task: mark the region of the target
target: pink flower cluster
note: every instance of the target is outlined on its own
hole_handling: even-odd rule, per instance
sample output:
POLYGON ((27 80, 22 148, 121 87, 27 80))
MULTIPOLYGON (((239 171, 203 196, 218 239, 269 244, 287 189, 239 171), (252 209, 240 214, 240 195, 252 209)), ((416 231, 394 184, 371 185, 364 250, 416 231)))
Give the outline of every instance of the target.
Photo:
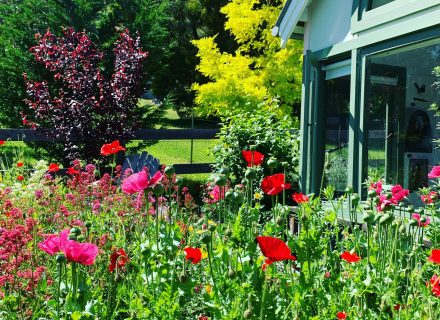
POLYGON ((404 188, 400 185, 394 185, 391 189, 391 193, 384 193, 382 182, 378 181, 370 184, 369 190, 375 192, 379 200, 377 204, 377 211, 385 211, 389 209, 393 206, 404 200, 409 194, 409 190, 404 188))

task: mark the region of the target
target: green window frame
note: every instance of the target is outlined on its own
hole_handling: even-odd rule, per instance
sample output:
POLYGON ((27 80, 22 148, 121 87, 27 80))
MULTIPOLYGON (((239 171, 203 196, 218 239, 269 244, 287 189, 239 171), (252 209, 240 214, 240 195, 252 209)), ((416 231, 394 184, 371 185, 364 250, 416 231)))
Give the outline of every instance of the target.
POLYGON ((440 5, 440 0, 396 0, 373 9, 371 9, 372 0, 354 0, 353 5, 353 12, 351 26, 351 33, 357 33, 362 32, 376 27, 405 17, 411 15, 416 14, 421 11, 440 5))

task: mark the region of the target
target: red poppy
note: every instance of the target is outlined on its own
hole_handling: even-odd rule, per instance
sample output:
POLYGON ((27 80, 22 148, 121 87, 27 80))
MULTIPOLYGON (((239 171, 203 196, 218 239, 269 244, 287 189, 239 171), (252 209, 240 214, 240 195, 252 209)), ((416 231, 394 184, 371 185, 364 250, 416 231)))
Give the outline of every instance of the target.
POLYGON ((432 294, 436 296, 436 297, 440 297, 440 286, 439 281, 440 283, 440 279, 437 275, 433 275, 429 282, 427 282, 426 286, 431 288, 431 290, 432 294))
POLYGON ((75 167, 69 167, 67 170, 67 174, 74 175, 80 174, 79 173, 79 171, 75 169, 73 168, 75 167))
POLYGON ((296 193, 292 195, 292 199, 297 203, 299 204, 303 203, 307 203, 309 201, 309 197, 306 195, 301 194, 303 193, 296 193))
POLYGON ((195 248, 189 247, 184 249, 185 254, 186 258, 187 261, 191 261, 194 264, 196 264, 200 262, 202 257, 202 253, 200 249, 199 248, 195 248))
POLYGON ((265 177, 262 182, 261 184, 261 188, 263 192, 269 195, 275 195, 281 192, 286 189, 290 189, 291 185, 292 184, 286 183, 285 182, 285 178, 284 174, 280 173, 274 175, 265 177))
POLYGON ((340 258, 350 263, 355 263, 360 261, 362 259, 355 253, 353 253, 353 254, 347 251, 344 251, 340 256, 340 258))
POLYGON ((291 251, 287 245, 281 240, 277 238, 268 236, 257 236, 256 239, 263 254, 267 258, 262 267, 264 271, 267 266, 277 261, 290 260, 296 260, 296 257, 291 254, 291 251))
POLYGON ((205 315, 200 315, 198 319, 199 320, 209 320, 209 318, 205 315))
POLYGON ((119 140, 115 140, 109 144, 104 144, 101 148, 101 155, 106 156, 118 153, 120 151, 125 151, 125 148, 124 148, 120 145, 119 140))
POLYGON ((117 268, 118 269, 119 269, 125 266, 125 265, 128 261, 129 260, 127 255, 123 248, 121 248, 111 254, 110 259, 109 271, 112 272, 117 268))
POLYGON ((249 151, 243 150, 242 153, 243 157, 247 163, 247 166, 250 167, 255 166, 259 166, 263 163, 264 157, 264 155, 257 151, 249 151))
MULTIPOLYGON (((48 168, 48 172, 56 172, 60 170, 60 168, 58 164, 54 163, 53 163, 51 164, 50 164, 48 168)), ((71 169, 70 167, 69 169, 71 169)))
POLYGON ((4 145, 5 143, 5 141, 4 140, 0 140, 0 145, 4 145))
POLYGON ((434 263, 436 264, 440 264, 440 249, 433 249, 430 256, 428 258, 429 261, 434 263))
POLYGON ((22 181, 24 180, 24 176, 23 175, 19 175, 18 177, 17 175, 17 180, 22 181))
POLYGON ((23 162, 19 162, 15 165, 18 167, 23 167, 24 165, 24 163, 23 162))
POLYGON ((346 319, 347 317, 347 316, 346 312, 338 312, 336 315, 337 319, 346 319))

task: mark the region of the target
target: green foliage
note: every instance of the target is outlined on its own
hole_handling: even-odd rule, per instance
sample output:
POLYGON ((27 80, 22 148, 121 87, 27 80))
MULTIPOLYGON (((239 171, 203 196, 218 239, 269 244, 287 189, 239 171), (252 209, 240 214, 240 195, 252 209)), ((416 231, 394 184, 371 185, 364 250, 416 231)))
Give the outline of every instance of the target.
POLYGON ((196 103, 201 114, 210 114, 226 117, 244 111, 252 111, 256 108, 268 110, 281 116, 287 115, 298 114, 298 110, 293 110, 300 100, 302 60, 302 43, 298 41, 291 41, 285 49, 279 49, 279 40, 271 35, 271 29, 279 13, 281 1, 252 0, 232 0, 220 10, 226 15, 225 29, 231 33, 238 44, 238 48, 232 54, 221 50, 216 37, 208 37, 192 42, 197 46, 200 62, 197 67, 198 71, 208 79, 208 83, 200 82, 193 84, 193 89, 196 93, 196 103))
POLYGON ((230 169, 234 176, 236 181, 240 182, 244 177, 244 168, 246 164, 241 152, 243 150, 250 150, 250 146, 255 146, 255 150, 265 154, 265 160, 263 166, 263 170, 259 172, 259 179, 264 175, 271 175, 271 170, 267 166, 267 161, 270 157, 277 159, 277 167, 273 169, 273 173, 283 172, 281 162, 286 162, 286 181, 292 183, 298 180, 299 148, 299 142, 298 131, 294 129, 295 124, 286 116, 281 118, 267 111, 257 111, 252 113, 248 112, 240 113, 225 120, 218 136, 218 141, 214 149, 215 163, 215 167, 219 169, 224 167, 230 169))

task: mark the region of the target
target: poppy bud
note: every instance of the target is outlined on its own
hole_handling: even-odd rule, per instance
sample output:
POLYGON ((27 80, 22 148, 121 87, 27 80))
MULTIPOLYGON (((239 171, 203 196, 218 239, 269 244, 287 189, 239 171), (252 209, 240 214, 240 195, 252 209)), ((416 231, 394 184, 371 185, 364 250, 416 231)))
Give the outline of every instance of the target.
POLYGON ((419 222, 417 220, 413 219, 412 218, 409 222, 409 226, 414 227, 418 226, 419 224, 419 222))
POLYGON ((208 228, 209 231, 214 232, 216 229, 216 225, 212 224, 210 224, 208 228))
POLYGON ((357 206, 359 204, 360 200, 360 196, 356 193, 355 192, 352 196, 352 202, 354 206, 357 206))
POLYGON ((68 240, 77 240, 77 238, 76 234, 72 233, 69 233, 68 238, 68 240))
POLYGON ((77 241, 80 242, 84 242, 85 240, 85 236, 84 235, 81 235, 77 236, 77 241))
POLYGON ((221 175, 219 176, 217 176, 214 181, 215 185, 220 186, 218 187, 223 187, 227 184, 227 180, 225 176, 221 175))
POLYGON ((284 221, 284 219, 280 216, 279 215, 276 219, 276 224, 279 226, 283 225, 284 221))
POLYGON ((373 238, 376 239, 378 239, 379 235, 377 231, 376 230, 373 234, 373 238))
POLYGON ((224 167, 219 170, 219 174, 227 176, 231 175, 230 174, 230 170, 228 168, 224 167))
POLYGON ((115 283, 120 283, 122 281, 122 277, 119 272, 116 272, 115 275, 114 279, 115 283))
POLYGON ((368 196, 369 198, 373 198, 378 195, 377 194, 376 190, 372 189, 370 190, 368 190, 368 196))
POLYGON ((368 224, 371 224, 374 220, 375 217, 373 212, 369 211, 366 211, 363 215, 363 221, 368 224))
POLYGON ((73 227, 72 229, 71 227, 70 233, 72 234, 79 235, 81 234, 81 230, 79 228, 75 227, 73 227))
POLYGON ((401 234, 405 234, 406 232, 406 226, 402 224, 399 228, 399 233, 401 234))
POLYGON ((251 308, 247 309, 244 311, 243 318, 246 319, 251 319, 253 313, 251 308))
POLYGON ((153 189, 153 191, 154 195, 158 196, 164 193, 165 189, 163 185, 161 184, 156 184, 153 189))
POLYGON ((387 213, 385 214, 380 218, 379 223, 379 224, 383 225, 382 224, 386 225, 391 223, 393 221, 394 217, 392 214, 387 213))
POLYGON ((164 172, 167 176, 171 176, 175 174, 175 168, 172 166, 167 166, 164 171, 164 172))
POLYGON ((240 204, 244 202, 244 196, 242 192, 233 192, 233 199, 234 203, 240 204))
POLYGON ((353 188, 351 186, 347 186, 345 190, 345 193, 350 194, 354 193, 353 192, 353 188))
POLYGON ((225 194, 225 200, 228 201, 232 201, 233 199, 233 192, 232 190, 228 190, 225 194))
POLYGON ((177 186, 182 186, 183 184, 183 179, 179 177, 177 177, 175 183, 177 186))
POLYGON ((149 256, 151 252, 150 248, 148 247, 144 247, 141 251, 141 253, 144 258, 149 256))
POLYGON ((188 277, 186 273, 181 273, 179 276, 179 280, 181 283, 185 283, 187 281, 188 277))
POLYGON ((276 159, 274 158, 270 158, 267 162, 267 166, 272 169, 276 168, 278 165, 278 163, 276 159))
POLYGON ((254 180, 256 177, 256 171, 254 169, 250 168, 248 168, 245 173, 245 178, 249 180, 254 180))
POLYGON ((212 238, 210 234, 209 233, 205 233, 202 238, 201 241, 207 245, 209 244, 212 238))
POLYGON ((58 255, 57 253, 56 259, 57 263, 62 263, 66 261, 66 258, 64 254, 63 253, 59 253, 58 255))
POLYGON ((84 224, 87 229, 90 229, 92 225, 92 222, 90 221, 85 221, 85 223, 84 224))

